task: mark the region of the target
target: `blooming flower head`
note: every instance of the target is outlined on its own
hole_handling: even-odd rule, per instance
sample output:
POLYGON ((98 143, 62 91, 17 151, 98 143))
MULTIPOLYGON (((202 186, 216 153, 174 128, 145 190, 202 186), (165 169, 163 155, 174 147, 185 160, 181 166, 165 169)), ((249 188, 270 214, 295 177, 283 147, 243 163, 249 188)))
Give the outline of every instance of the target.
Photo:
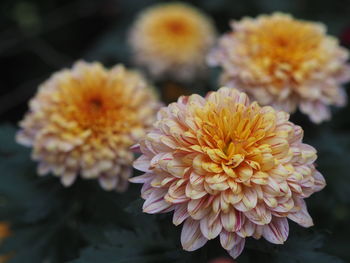
POLYGON ((63 70, 53 75, 50 79, 40 86, 37 94, 30 102, 30 111, 20 123, 21 129, 17 135, 17 141, 22 144, 33 147, 32 157, 39 162, 38 173, 42 175, 52 172, 61 178, 62 185, 69 186, 76 180, 79 173, 85 179, 97 178, 104 189, 122 191, 126 189, 128 179, 132 170, 133 155, 129 148, 144 134, 145 130, 153 122, 156 111, 159 107, 153 91, 142 76, 138 72, 126 70, 121 64, 108 70, 98 63, 77 62, 71 70, 63 70))
POLYGON ((346 104, 346 96, 341 85, 350 79, 350 72, 349 65, 345 63, 349 56, 347 51, 339 46, 336 39, 325 34, 325 25, 293 19, 290 15, 275 13, 270 16, 262 15, 255 19, 245 18, 239 22, 231 23, 233 31, 223 36, 219 41, 218 47, 212 51, 209 57, 209 64, 223 66, 221 80, 225 85, 243 90, 263 105, 272 105, 278 108, 291 113, 295 111, 297 107, 304 113, 308 115, 313 122, 319 123, 330 118, 330 112, 329 105, 342 106, 346 104))
POLYGON ((166 76, 179 80, 190 80, 197 76, 202 74, 206 69, 205 58, 215 39, 215 30, 211 20, 205 15, 195 8, 183 3, 169 3, 155 6, 145 10, 139 16, 131 30, 130 37, 130 41, 134 54, 136 63, 147 68, 154 77, 159 78, 166 76))
POLYGON ((289 230, 287 217, 305 227, 310 227, 313 223, 303 199, 325 187, 324 177, 315 169, 316 152, 314 148, 302 142, 303 134, 302 128, 288 121, 290 115, 282 111, 276 111, 271 106, 260 107, 256 102, 250 103, 248 97, 235 89, 222 88, 217 92, 212 92, 204 98, 197 95, 179 98, 178 102, 161 109, 158 114, 158 120, 152 129, 140 142, 140 150, 142 154, 134 163, 134 167, 146 173, 129 180, 136 183, 143 183, 142 196, 145 200, 143 210, 147 213, 159 213, 174 211, 173 224, 178 225, 184 222, 181 235, 182 246, 185 250, 192 251, 201 247, 209 240, 219 236, 222 245, 233 258, 237 257, 243 249, 246 237, 263 238, 273 243, 281 245, 287 238, 289 230))

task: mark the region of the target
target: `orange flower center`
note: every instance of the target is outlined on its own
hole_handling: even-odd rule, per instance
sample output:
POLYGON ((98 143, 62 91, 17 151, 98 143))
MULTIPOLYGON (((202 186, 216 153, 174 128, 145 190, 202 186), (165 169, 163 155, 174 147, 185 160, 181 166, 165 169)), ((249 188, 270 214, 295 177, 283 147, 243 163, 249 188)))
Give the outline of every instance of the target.
POLYGON ((181 21, 177 19, 171 19, 165 23, 168 30, 170 34, 177 35, 187 34, 189 31, 189 29, 187 25, 181 21))
POLYGON ((235 35, 242 43, 241 44, 243 55, 249 57, 252 61, 263 73, 273 77, 274 84, 281 86, 287 82, 296 83, 305 78, 318 67, 326 62, 327 52, 322 52, 322 46, 324 38, 324 34, 322 28, 316 24, 293 20, 291 18, 283 16, 279 16, 268 20, 262 20, 252 27, 244 31, 237 31, 235 35))
POLYGON ((129 105, 131 100, 131 94, 123 89, 124 84, 120 80, 108 81, 107 76, 96 74, 94 82, 88 78, 84 81, 78 82, 72 78, 69 85, 61 85, 60 93, 62 104, 59 109, 66 118, 66 119, 75 121, 82 130, 89 130, 94 134, 104 134, 107 132, 123 132, 135 126, 139 120, 132 109, 129 105))

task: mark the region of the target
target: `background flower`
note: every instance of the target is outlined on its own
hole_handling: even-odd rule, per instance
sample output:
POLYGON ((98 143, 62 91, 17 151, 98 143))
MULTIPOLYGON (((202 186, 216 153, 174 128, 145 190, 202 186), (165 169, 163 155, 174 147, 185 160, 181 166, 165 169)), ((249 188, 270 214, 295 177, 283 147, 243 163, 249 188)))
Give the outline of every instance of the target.
MULTIPOLYGON (((9 224, 5 222, 0 222, 0 247, 1 245, 1 244, 6 238, 10 236, 11 231, 10 230, 9 224)), ((7 262, 10 257, 10 255, 0 255, 0 263, 4 263, 7 262)))
POLYGON ((39 162, 38 173, 42 175, 52 172, 61 178, 62 184, 66 186, 73 184, 79 173, 84 179, 98 178, 102 187, 107 190, 115 189, 119 191, 126 190, 127 182, 132 170, 131 165, 134 156, 128 148, 133 144, 144 134, 144 130, 153 122, 155 112, 159 105, 152 90, 143 77, 134 71, 128 71, 121 64, 108 71, 98 63, 91 63, 79 62, 74 65, 72 70, 63 70, 53 75, 50 79, 40 86, 37 94, 30 102, 30 111, 20 123, 21 129, 17 135, 17 141, 22 144, 33 147, 32 157, 39 162))
POLYGON ((164 78, 167 76, 179 80, 192 80, 205 72, 207 68, 205 58, 215 39, 215 31, 214 26, 210 18, 195 8, 183 3, 168 3, 154 6, 143 11, 136 20, 130 32, 130 42, 136 63, 147 68, 152 75, 157 78, 164 78))
POLYGON ((181 235, 181 242, 184 249, 190 251, 200 248, 209 240, 220 236, 221 245, 235 258, 243 251, 246 237, 263 238, 272 243, 281 244, 287 239, 289 229, 287 217, 305 228, 314 225, 308 213, 304 199, 325 186, 324 177, 315 169, 316 149, 302 142, 303 130, 289 121, 289 114, 269 107, 260 107, 256 102, 250 103, 246 95, 234 89, 222 88, 217 92, 212 92, 205 98, 195 95, 180 98, 177 103, 173 103, 158 112, 158 120, 151 131, 140 142, 140 149, 143 155, 134 162, 134 167, 146 173, 129 181, 143 184, 141 192, 144 199, 143 211, 152 214, 174 211, 173 224, 178 225, 184 222, 181 235))
POLYGON ((275 13, 270 16, 262 15, 255 19, 245 18, 240 21, 231 23, 233 31, 224 35, 220 40, 218 46, 209 57, 209 64, 223 66, 223 73, 220 81, 229 87, 238 88, 245 91, 260 103, 264 105, 271 105, 291 113, 295 111, 297 107, 304 113, 308 115, 313 122, 318 123, 330 119, 330 105, 345 106, 347 99, 341 85, 350 79, 350 70, 346 61, 349 56, 347 51, 339 46, 336 39, 325 34, 325 26, 321 24, 297 20, 286 14, 275 13))

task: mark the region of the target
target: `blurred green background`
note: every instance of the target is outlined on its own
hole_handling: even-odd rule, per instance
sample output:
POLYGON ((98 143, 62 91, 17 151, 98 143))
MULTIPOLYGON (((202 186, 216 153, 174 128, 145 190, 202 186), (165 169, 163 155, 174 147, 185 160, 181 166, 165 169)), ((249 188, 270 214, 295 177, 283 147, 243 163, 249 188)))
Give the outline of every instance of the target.
MULTIPOLYGON (((216 241, 190 256, 185 252, 174 252, 170 251, 178 246, 180 228, 172 226, 170 216, 148 217, 140 220, 140 201, 130 202, 130 197, 137 199, 140 186, 132 186, 128 197, 104 193, 89 182, 83 182, 66 191, 52 178, 39 181, 34 175, 23 177, 36 167, 29 159, 29 152, 13 143, 14 127, 27 109, 28 100, 34 95, 39 84, 56 71, 64 67, 70 67, 75 60, 99 61, 108 66, 118 63, 123 63, 130 67, 130 51, 127 45, 127 33, 137 13, 147 6, 166 1, 144 0, 38 0, 34 1, 0 0, 0 119, 2 124, 0 132, 0 169, 2 173, 0 181, 0 220, 10 220, 19 226, 20 231, 5 246, 4 251, 27 246, 28 251, 18 252, 19 258, 11 262, 51 262, 64 262, 82 257, 73 262, 114 262, 108 259, 133 250, 129 246, 144 246, 155 236, 149 233, 150 238, 140 229, 136 230, 136 238, 124 232, 110 236, 112 247, 120 247, 124 241, 129 245, 123 250, 104 249, 95 244, 104 244, 98 233, 107 231, 106 222, 125 225, 128 217, 121 212, 114 216, 108 215, 114 206, 126 207, 127 212, 138 213, 138 221, 151 224, 153 219, 168 230, 153 230, 169 232, 170 242, 155 238, 152 242, 163 245, 163 250, 170 252, 161 260, 147 259, 139 261, 128 260, 115 262, 176 262, 166 258, 176 259, 180 262, 203 262, 225 254, 216 241), (76 230, 76 210, 82 218, 79 200, 84 199, 93 188, 97 197, 84 200, 94 208, 98 207, 97 211, 83 211, 88 214, 97 213, 96 218, 85 220, 83 229, 76 230), (44 240, 36 243, 31 241, 56 226, 61 210, 70 218, 53 241, 44 240), (114 195, 119 197, 117 206, 111 199, 114 195), (53 197, 50 188, 60 193, 53 197), (99 222, 99 226, 91 227, 92 222, 99 222), (44 246, 49 241, 54 248, 44 246), (145 240, 140 240, 137 235, 142 236, 145 240), (35 254, 36 249, 42 252, 35 254)), ((317 193, 307 200, 308 206, 316 227, 306 230, 291 223, 291 237, 285 246, 272 246, 263 241, 259 243, 248 243, 247 248, 237 262, 350 262, 350 172, 348 166, 350 162, 350 106, 334 111, 334 119, 319 126, 313 124, 304 116, 298 113, 292 116, 292 120, 304 128, 306 142, 314 146, 319 151, 318 168, 325 176, 328 186, 322 192, 317 193)), ((212 16, 220 33, 228 31, 228 20, 278 11, 290 13, 299 18, 323 22, 327 25, 329 33, 339 38, 342 45, 350 47, 350 0, 194 0, 187 1, 212 16)), ((212 78, 202 85, 170 85, 166 83, 156 83, 164 101, 169 103, 181 94, 198 93, 204 94, 208 90, 217 88, 217 70, 212 70, 212 78)))

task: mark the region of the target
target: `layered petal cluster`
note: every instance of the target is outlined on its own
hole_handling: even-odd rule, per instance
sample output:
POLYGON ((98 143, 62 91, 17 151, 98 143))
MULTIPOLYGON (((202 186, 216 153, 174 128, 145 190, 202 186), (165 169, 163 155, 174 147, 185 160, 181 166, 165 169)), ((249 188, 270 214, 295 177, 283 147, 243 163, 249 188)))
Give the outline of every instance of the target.
POLYGON ((297 20, 286 14, 275 13, 269 16, 261 15, 255 19, 245 18, 238 22, 232 22, 232 32, 226 34, 220 38, 218 46, 210 54, 208 60, 209 64, 222 66, 223 70, 221 80, 226 86, 238 88, 244 91, 262 105, 271 105, 279 109, 292 113, 298 108, 317 124, 331 117, 329 106, 344 106, 347 101, 346 95, 341 85, 350 79, 350 68, 346 62, 349 56, 348 51, 338 45, 338 41, 333 37, 326 35, 326 29, 322 24, 297 20))
POLYGON ((256 102, 250 103, 246 94, 230 88, 222 88, 218 91, 208 94, 205 98, 195 95, 180 97, 177 103, 173 103, 158 112, 158 120, 154 126, 139 143, 142 154, 134 163, 135 168, 146 173, 129 180, 136 183, 142 183, 142 196, 145 200, 143 210, 147 213, 161 213, 174 211, 173 224, 178 225, 184 222, 181 235, 181 242, 184 249, 190 251, 198 249, 208 241, 219 236, 222 245, 234 259, 240 254, 244 247, 246 237, 263 238, 273 243, 281 244, 286 240, 289 232, 287 217, 306 228, 314 224, 307 210, 304 199, 325 186, 325 178, 315 169, 316 149, 302 142, 303 134, 302 128, 290 122, 288 113, 274 110, 271 106, 260 107, 256 102))
POLYGON ((211 19, 195 8, 183 3, 170 3, 157 5, 146 10, 141 13, 135 22, 130 32, 130 43, 134 53, 134 58, 136 63, 147 68, 150 73, 156 78, 160 78, 169 77, 177 80, 184 81, 192 80, 196 77, 201 76, 207 69, 205 61, 206 56, 213 44, 216 36, 214 27, 211 19))
POLYGON ((135 71, 127 70, 121 64, 108 70, 98 63, 77 62, 71 70, 65 69, 55 74, 48 80, 40 86, 37 94, 30 102, 30 111, 20 123, 21 130, 17 133, 17 141, 24 145, 33 147, 32 158, 39 162, 38 173, 44 175, 50 172, 59 177, 64 186, 71 186, 79 175, 84 179, 97 178, 104 189, 122 191, 126 189, 132 169, 133 155, 129 148, 145 133, 145 129, 152 125, 155 115, 160 106, 153 90, 141 75, 135 71))

